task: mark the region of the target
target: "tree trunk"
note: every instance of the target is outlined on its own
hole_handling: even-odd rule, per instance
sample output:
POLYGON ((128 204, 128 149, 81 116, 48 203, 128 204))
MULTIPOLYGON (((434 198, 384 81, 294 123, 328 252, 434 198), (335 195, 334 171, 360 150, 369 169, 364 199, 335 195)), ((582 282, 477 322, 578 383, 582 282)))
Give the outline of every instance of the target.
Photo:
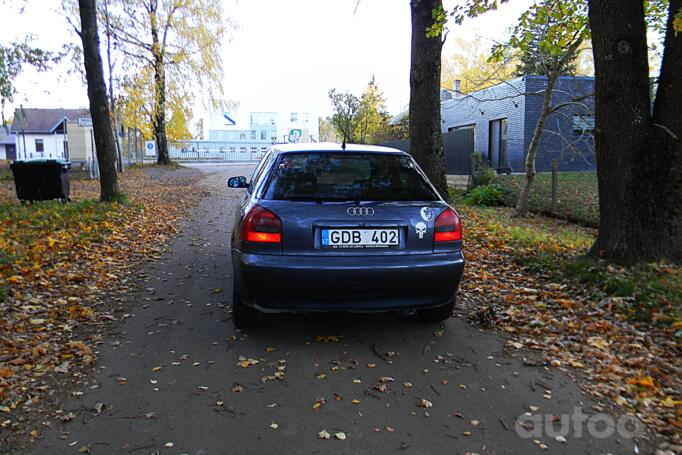
POLYGON ((515 211, 515 216, 522 216, 526 214, 528 210, 530 193, 536 176, 536 158, 546 120, 550 113, 553 94, 555 84, 560 72, 561 68, 558 67, 550 73, 547 79, 547 85, 543 97, 543 106, 535 128, 533 136, 527 152, 525 160, 526 180, 517 200, 515 211))
POLYGON ((166 87, 163 44, 159 41, 159 31, 157 19, 156 2, 151 3, 154 8, 150 12, 151 29, 152 39, 152 49, 154 60, 154 99, 153 126, 157 149, 157 163, 165 165, 172 163, 169 156, 165 125, 166 109, 166 87))
POLYGON ((409 116, 410 152, 444 199, 448 198, 441 127, 440 98, 440 84, 442 37, 426 37, 426 28, 433 25, 432 10, 442 8, 442 0, 411 0, 411 19, 412 25, 409 116))
POLYGON ((595 142, 597 158, 600 208, 600 223, 599 236, 590 254, 622 263, 645 261, 668 260, 682 264, 682 107, 679 102, 682 94, 682 36, 675 37, 672 24, 672 16, 681 6, 682 0, 671 0, 658 90, 652 116, 651 112, 645 18, 642 2, 623 2, 616 0, 589 0, 589 13, 595 64, 596 94, 596 123, 595 142))
POLYGON ((108 7, 108 0, 103 2, 105 16, 106 32, 107 43, 106 44, 107 48, 106 52, 108 69, 108 91, 110 111, 112 115, 112 126, 114 133, 114 140, 116 149, 116 153, 118 168, 117 166, 118 172, 122 173, 124 169, 122 152, 118 134, 119 134, 116 106, 114 96, 113 73, 113 63, 111 53, 112 46, 111 41, 112 34, 110 24, 110 19, 108 7))
POLYGON ((88 88, 90 112, 93 123, 93 129, 100 177, 101 201, 113 201, 119 193, 115 163, 115 148, 111 125, 111 121, 107 99, 106 87, 104 81, 102 62, 99 47, 97 20, 96 0, 79 0, 79 9, 81 21, 81 30, 80 34, 83 46, 84 63, 88 88))

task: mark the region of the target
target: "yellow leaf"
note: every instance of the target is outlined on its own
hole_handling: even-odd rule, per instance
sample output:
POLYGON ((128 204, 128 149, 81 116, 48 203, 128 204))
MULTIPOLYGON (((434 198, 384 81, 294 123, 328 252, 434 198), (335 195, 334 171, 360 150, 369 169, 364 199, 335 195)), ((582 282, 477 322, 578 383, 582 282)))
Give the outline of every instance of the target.
POLYGON ((682 400, 673 400, 672 397, 668 396, 668 397, 660 402, 661 406, 663 406, 667 408, 673 408, 673 407, 682 405, 682 400))
POLYGON ((236 363, 238 365, 243 368, 248 368, 249 366, 254 365, 258 363, 258 360, 254 359, 243 359, 236 363))
POLYGON ((329 335, 320 335, 315 337, 315 341, 324 342, 326 343, 331 342, 339 342, 341 337, 343 336, 329 335))
POLYGON ((13 376, 13 370, 10 368, 0 368, 0 378, 7 378, 13 376))
POLYGON ((653 378, 650 376, 645 376, 647 377, 633 378, 628 380, 627 383, 633 385, 650 389, 654 389, 655 387, 653 378))
POLYGON ((352 402, 352 404, 360 404, 361 401, 357 399, 353 399, 352 402))

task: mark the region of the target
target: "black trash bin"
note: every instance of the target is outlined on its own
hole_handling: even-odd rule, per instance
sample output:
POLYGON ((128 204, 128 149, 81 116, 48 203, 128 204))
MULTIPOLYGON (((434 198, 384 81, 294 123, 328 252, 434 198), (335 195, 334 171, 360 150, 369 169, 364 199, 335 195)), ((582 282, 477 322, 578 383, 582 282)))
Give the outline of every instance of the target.
POLYGON ((60 159, 32 159, 34 160, 17 161, 13 162, 10 166, 14 176, 17 196, 20 201, 37 201, 57 199, 62 200, 69 200, 70 192, 70 183, 69 170, 71 166, 70 162, 60 159))

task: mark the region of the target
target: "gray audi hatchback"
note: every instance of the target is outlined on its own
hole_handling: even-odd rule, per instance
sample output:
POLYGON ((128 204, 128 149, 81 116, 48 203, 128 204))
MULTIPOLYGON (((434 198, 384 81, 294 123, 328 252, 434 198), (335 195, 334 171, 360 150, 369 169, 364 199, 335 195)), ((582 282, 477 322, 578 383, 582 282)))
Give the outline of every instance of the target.
POLYGON ((462 250, 462 227, 457 212, 444 201, 410 155, 397 149, 365 145, 342 145, 327 143, 274 145, 261 159, 249 181, 243 176, 229 178, 229 188, 246 188, 232 234, 231 247, 234 272, 233 301, 233 321, 240 328, 259 324, 263 312, 343 311, 360 312, 414 310, 426 321, 441 321, 451 316, 464 266, 462 250))

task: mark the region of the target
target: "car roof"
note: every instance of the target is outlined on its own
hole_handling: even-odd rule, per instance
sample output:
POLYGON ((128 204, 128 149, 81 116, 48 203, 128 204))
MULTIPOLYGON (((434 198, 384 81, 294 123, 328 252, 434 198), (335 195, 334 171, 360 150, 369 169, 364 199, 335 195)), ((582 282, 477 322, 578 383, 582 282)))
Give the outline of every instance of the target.
POLYGON ((406 154, 406 152, 398 149, 388 147, 360 144, 346 144, 345 151, 341 144, 329 142, 322 142, 318 143, 298 143, 276 144, 271 147, 274 152, 288 153, 291 152, 337 152, 341 153, 346 152, 360 152, 383 153, 389 153, 406 154))

